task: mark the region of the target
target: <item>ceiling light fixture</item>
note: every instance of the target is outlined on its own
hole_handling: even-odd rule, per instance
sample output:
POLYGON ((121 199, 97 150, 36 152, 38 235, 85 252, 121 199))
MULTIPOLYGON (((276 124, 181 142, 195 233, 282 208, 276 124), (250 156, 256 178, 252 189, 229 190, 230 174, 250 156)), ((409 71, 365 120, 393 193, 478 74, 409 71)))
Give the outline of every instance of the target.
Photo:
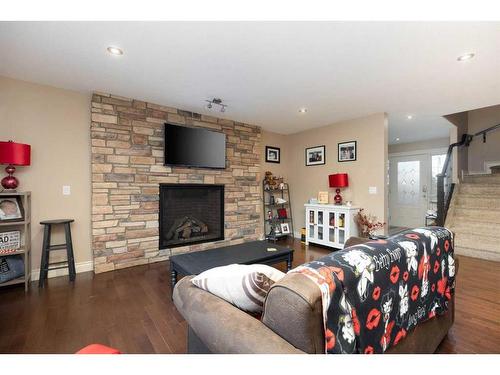
POLYGON ((413 115, 408 115, 406 116, 408 120, 409 120, 413 119, 413 115))
POLYGON ((299 111, 299 113, 303 114, 307 113, 308 109, 307 111, 307 108, 300 108, 299 111))
POLYGON ((205 100, 208 104, 206 105, 206 109, 210 110, 215 106, 213 105, 218 106, 220 112, 224 113, 226 111, 227 105, 225 104, 223 104, 222 99, 218 98, 214 98, 210 100, 205 100))
POLYGON ((464 61, 472 59, 475 55, 474 53, 468 53, 463 55, 462 55, 457 58, 457 60, 461 62, 464 61))
POLYGON ((109 46, 107 49, 108 53, 118 56, 123 55, 123 50, 117 47, 113 46, 109 46))
POLYGON ((399 142, 400 140, 399 136, 398 138, 397 136, 394 140, 395 142, 399 142))

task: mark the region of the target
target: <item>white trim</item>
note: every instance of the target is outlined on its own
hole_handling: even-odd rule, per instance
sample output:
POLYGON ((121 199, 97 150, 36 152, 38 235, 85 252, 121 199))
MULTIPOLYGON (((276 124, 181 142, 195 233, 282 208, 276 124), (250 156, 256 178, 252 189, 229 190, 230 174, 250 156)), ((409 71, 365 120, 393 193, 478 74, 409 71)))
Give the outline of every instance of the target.
MULTIPOLYGON (((78 274, 79 273, 93 271, 94 269, 93 265, 93 261, 89 261, 85 262, 75 263, 76 273, 78 274)), ((68 269, 66 268, 64 269, 59 269, 51 271, 49 271, 48 276, 48 278, 52 278, 62 276, 68 275, 68 269)), ((40 269, 33 269, 31 272, 31 281, 35 281, 39 280, 39 277, 40 269)))
POLYGON ((447 153, 448 149, 449 148, 442 148, 426 149, 410 151, 391 153, 388 154, 388 157, 410 156, 419 155, 430 154, 430 155, 447 153))

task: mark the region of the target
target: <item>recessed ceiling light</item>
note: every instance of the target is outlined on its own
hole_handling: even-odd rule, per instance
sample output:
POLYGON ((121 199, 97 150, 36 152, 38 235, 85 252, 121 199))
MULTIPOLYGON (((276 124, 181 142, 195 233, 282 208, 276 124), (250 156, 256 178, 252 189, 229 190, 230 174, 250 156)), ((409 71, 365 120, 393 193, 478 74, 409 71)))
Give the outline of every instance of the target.
POLYGON ((401 138, 397 137, 393 140, 397 142, 401 140, 399 139, 401 138))
POLYGON ((464 61, 472 59, 475 55, 474 53, 469 53, 462 55, 457 58, 457 60, 461 62, 462 61, 464 61))
POLYGON ((119 48, 114 46, 111 46, 107 48, 108 53, 112 54, 113 55, 123 55, 123 50, 119 48))
POLYGON ((307 113, 307 108, 301 108, 300 110, 299 108, 299 113, 303 113, 301 114, 307 113))
POLYGON ((408 115, 406 116, 408 120, 409 120, 413 119, 413 115, 408 115))

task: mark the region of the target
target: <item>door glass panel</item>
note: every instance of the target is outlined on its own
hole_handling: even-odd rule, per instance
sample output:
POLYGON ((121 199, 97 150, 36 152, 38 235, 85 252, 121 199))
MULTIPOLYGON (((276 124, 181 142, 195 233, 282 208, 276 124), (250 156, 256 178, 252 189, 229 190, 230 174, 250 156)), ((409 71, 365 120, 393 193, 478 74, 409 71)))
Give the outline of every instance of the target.
POLYGON ((323 224, 323 211, 318 211, 318 224, 321 225, 323 224))
POLYGON ((439 155, 432 155, 432 165, 431 163, 432 173, 431 193, 430 197, 431 201, 436 200, 437 200, 437 175, 441 173, 443 168, 446 157, 446 154, 441 154, 439 155))
POLYGON ((318 228, 318 238, 319 240, 323 240, 323 228, 324 227, 320 226, 318 228))
POLYGON ((345 240, 345 231, 339 229, 338 233, 339 237, 339 242, 340 244, 344 244, 345 240))
POLYGON ((338 223, 338 227, 340 228, 344 228, 345 226, 345 215, 344 213, 340 213, 339 216, 338 223))
POLYGON ((329 215, 329 226, 334 227, 335 225, 335 213, 330 212, 329 215))
POLYGON ((309 228, 309 235, 311 238, 315 236, 315 229, 314 225, 310 225, 309 228))
POLYGON ((314 211, 312 210, 310 211, 309 212, 309 223, 313 224, 314 222, 314 211))
POLYGON ((335 229, 333 228, 329 228, 329 241, 331 242, 335 242, 335 229))
POLYGON ((420 186, 420 161, 416 160, 414 161, 410 161, 398 162, 397 172, 398 192, 398 203, 402 205, 411 206, 419 206, 420 186))

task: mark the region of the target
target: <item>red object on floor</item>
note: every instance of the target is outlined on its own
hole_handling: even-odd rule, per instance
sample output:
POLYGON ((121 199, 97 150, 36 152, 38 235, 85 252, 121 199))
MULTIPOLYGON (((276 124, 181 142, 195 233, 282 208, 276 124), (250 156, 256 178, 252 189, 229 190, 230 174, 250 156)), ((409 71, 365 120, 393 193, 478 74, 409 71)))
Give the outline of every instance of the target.
POLYGON ((104 345, 98 344, 91 344, 87 346, 75 353, 77 354, 120 354, 122 353, 118 350, 104 345))

